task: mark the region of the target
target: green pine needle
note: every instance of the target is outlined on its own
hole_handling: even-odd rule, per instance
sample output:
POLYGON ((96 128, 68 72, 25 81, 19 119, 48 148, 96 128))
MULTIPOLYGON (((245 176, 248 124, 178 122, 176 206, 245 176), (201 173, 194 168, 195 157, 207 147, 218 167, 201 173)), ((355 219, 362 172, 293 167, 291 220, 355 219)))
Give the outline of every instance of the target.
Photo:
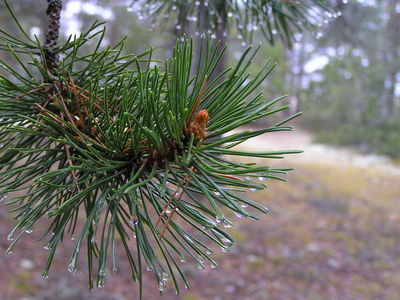
POLYGON ((301 1, 293 0, 182 0, 170 0, 166 1, 154 0, 132 0, 132 7, 135 3, 141 7, 137 13, 151 15, 155 22, 165 27, 170 19, 176 26, 176 30, 179 35, 187 31, 191 23, 195 24, 198 32, 203 33, 211 31, 221 33, 226 36, 228 32, 238 32, 238 37, 242 37, 251 42, 258 29, 269 43, 273 44, 280 40, 290 47, 295 39, 294 34, 299 32, 308 31, 315 32, 319 23, 323 23, 324 19, 334 16, 335 11, 334 6, 327 0, 305 0, 301 1))
POLYGON ((217 264, 211 257, 210 243, 228 251, 234 242, 225 229, 233 225, 225 216, 226 212, 232 211, 239 217, 258 218, 256 213, 267 213, 266 208, 243 197, 240 193, 254 189, 263 190, 265 183, 251 180, 258 177, 282 180, 279 176, 286 173, 289 169, 278 169, 230 160, 232 156, 279 158, 299 151, 262 152, 256 153, 236 150, 232 147, 267 132, 292 130, 284 124, 290 119, 268 128, 230 133, 233 129, 250 124, 261 118, 278 112, 288 107, 272 108, 281 98, 270 101, 252 93, 270 73, 274 66, 270 62, 251 80, 247 80, 249 66, 258 49, 248 48, 236 66, 224 72, 223 81, 214 71, 223 54, 219 45, 206 36, 202 41, 203 55, 197 68, 193 67, 193 42, 187 39, 176 44, 173 58, 162 64, 155 64, 151 59, 152 50, 137 56, 122 54, 123 42, 114 47, 100 48, 105 29, 95 23, 87 32, 71 39, 54 49, 60 57, 59 67, 51 74, 43 64, 43 45, 37 40, 22 40, 0 31, 0 49, 8 51, 19 65, 18 70, 0 59, 0 67, 9 74, 0 78, 0 189, 2 195, 14 195, 6 204, 12 205, 16 223, 8 238, 12 243, 6 252, 10 253, 22 235, 32 229, 39 220, 48 219, 50 224, 42 239, 49 253, 42 277, 47 277, 56 251, 67 234, 76 236, 68 270, 73 272, 77 269, 81 251, 86 248, 88 263, 89 287, 104 285, 107 267, 117 270, 116 247, 125 249, 133 280, 142 283, 143 269, 153 270, 161 292, 165 290, 168 277, 178 293, 181 280, 188 285, 179 263, 190 256, 203 269, 207 260, 213 267, 217 264), (89 54, 83 50, 97 39, 97 44, 89 54))

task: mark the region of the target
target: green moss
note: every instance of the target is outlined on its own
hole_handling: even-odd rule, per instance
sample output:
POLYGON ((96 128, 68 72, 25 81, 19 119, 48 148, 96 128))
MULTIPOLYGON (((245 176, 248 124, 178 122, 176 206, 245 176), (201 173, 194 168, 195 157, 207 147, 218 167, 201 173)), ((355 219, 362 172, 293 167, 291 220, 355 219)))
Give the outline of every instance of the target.
POLYGON ((246 235, 242 232, 238 230, 235 229, 230 232, 230 233, 237 243, 244 242, 246 239, 246 235))
POLYGON ((13 281, 12 284, 15 288, 15 290, 22 293, 26 293, 32 290, 32 289, 27 283, 31 281, 32 279, 32 277, 30 273, 26 272, 22 272, 20 273, 19 274, 19 278, 13 281))
POLYGON ((254 271, 262 269, 266 268, 265 267, 267 262, 263 259, 258 257, 253 259, 247 264, 246 268, 250 271, 254 271))

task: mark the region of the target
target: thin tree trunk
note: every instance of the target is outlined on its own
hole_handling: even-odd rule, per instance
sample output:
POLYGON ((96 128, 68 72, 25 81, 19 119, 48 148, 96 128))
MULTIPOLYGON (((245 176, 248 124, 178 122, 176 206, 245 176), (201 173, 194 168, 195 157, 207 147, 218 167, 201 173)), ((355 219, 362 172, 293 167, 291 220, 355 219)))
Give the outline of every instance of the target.
MULTIPOLYGON (((224 0, 220 0, 216 3, 216 7, 219 15, 222 19, 218 24, 216 30, 216 40, 220 42, 220 49, 218 54, 222 54, 221 53, 226 44, 225 30, 226 30, 226 21, 227 16, 226 9, 226 1, 224 0)), ((226 52, 225 55, 223 55, 221 60, 218 66, 217 66, 215 74, 217 76, 223 72, 225 70, 226 66, 226 52)), ((219 79, 222 81, 223 79, 224 78, 219 79)))
MULTIPOLYGON (((226 40, 225 32, 226 26, 225 22, 221 22, 223 23, 220 23, 216 30, 216 40, 219 41, 220 41, 220 54, 227 41, 226 40)), ((218 75, 222 73, 225 70, 226 66, 226 55, 227 54, 223 55, 219 65, 217 66, 216 70, 216 74, 218 75)))
POLYGON ((198 28, 196 30, 196 41, 195 46, 196 46, 195 50, 194 59, 194 72, 198 67, 200 63, 200 56, 201 58, 203 53, 200 53, 200 47, 202 36, 207 30, 206 22, 207 18, 207 11, 204 4, 204 1, 200 1, 199 12, 198 28))
POLYGON ((385 87, 385 91, 381 99, 381 119, 383 120, 389 117, 393 116, 394 112, 395 94, 395 87, 397 82, 396 75, 399 71, 400 66, 399 61, 400 34, 400 14, 396 13, 397 0, 391 0, 388 5, 389 19, 386 27, 387 39, 387 46, 385 50, 385 65, 386 70, 385 87))

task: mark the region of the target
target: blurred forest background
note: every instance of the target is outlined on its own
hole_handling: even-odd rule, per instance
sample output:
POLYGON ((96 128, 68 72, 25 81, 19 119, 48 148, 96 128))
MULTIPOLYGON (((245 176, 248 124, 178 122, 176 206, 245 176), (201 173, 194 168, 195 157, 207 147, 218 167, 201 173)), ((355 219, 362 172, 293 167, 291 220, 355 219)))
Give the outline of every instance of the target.
MULTIPOLYGON (((255 72, 270 56, 278 66, 263 86, 266 97, 271 98, 287 93, 292 113, 301 110, 305 113, 296 121, 294 133, 274 134, 244 146, 252 148, 298 148, 306 151, 302 154, 278 164, 297 168, 288 178, 290 183, 271 183, 271 188, 263 193, 255 193, 249 196, 271 207, 271 214, 259 222, 238 221, 240 229, 231 229, 239 242, 228 258, 217 254, 222 267, 217 271, 207 270, 200 274, 195 266, 186 266, 193 288, 178 298, 186 300, 216 299, 400 299, 400 230, 398 226, 400 193, 399 181, 400 129, 400 5, 398 0, 335 0, 337 12, 328 16, 328 21, 318 25, 318 31, 313 34, 296 34, 296 40, 291 49, 279 43, 273 46, 266 43, 260 32, 254 31, 253 43, 262 43, 262 50, 252 67, 255 72)), ((1 255, 0 262, 3 270, 14 270, 9 274, 1 275, 0 284, 7 299, 133 299, 132 285, 123 271, 112 278, 104 289, 90 293, 85 290, 85 275, 78 272, 73 277, 61 268, 66 265, 63 253, 68 253, 68 245, 58 257, 55 270, 46 283, 39 275, 46 253, 38 254, 31 250, 38 243, 33 240, 24 242, 26 247, 20 246, 12 258, 1 255)), ((170 57, 179 25, 167 23, 164 29, 139 13, 136 6, 130 6, 130 0, 63 0, 65 7, 62 16, 63 39, 70 34, 78 34, 96 20, 107 21, 107 33, 105 44, 115 44, 125 36, 128 52, 139 53, 155 45, 155 57, 162 58, 170 57)), ((23 25, 42 39, 47 24, 45 13, 46 1, 14 0, 12 6, 23 25)), ((238 59, 248 44, 235 32, 227 32, 228 38, 227 65, 238 59)), ((5 236, 11 228, 11 218, 3 207, 0 214, 1 249, 6 248, 5 236)), ((0 8, 0 29, 18 34, 2 2, 0 8)), ((157 288, 148 283, 147 299, 158 299, 157 288)), ((162 299, 178 299, 171 291, 162 299)), ((0 52, 0 59, 11 61, 4 52, 0 52)), ((196 28, 191 28, 191 34, 196 39, 196 28)))
MULTIPOLYGON (((279 43, 274 46, 268 46, 259 31, 255 30, 253 40, 256 44, 264 42, 262 54, 257 58, 261 63, 270 57, 279 65, 273 75, 264 84, 267 97, 273 97, 288 94, 293 111, 302 109, 305 113, 301 120, 301 125, 315 134, 317 140, 326 143, 341 145, 353 145, 364 151, 369 151, 396 157, 400 156, 399 148, 400 140, 399 130, 400 92, 399 54, 400 38, 400 3, 395 0, 352 0, 348 1, 336 0, 337 13, 328 14, 327 19, 314 34, 296 34, 292 50, 279 43)), ((63 13, 63 26, 64 38, 70 34, 78 34, 86 29, 96 20, 107 21, 107 36, 104 42, 114 45, 127 35, 126 50, 132 53, 139 53, 154 45, 158 47, 155 56, 162 58, 169 57, 175 42, 175 37, 181 26, 167 23, 162 28, 138 12, 139 5, 130 6, 132 0, 102 0, 90 1, 66 0, 63 13)), ((21 21, 30 29, 30 33, 42 37, 47 24, 42 2, 27 0, 12 1, 16 14, 25 16, 21 21)), ((237 59, 247 45, 236 32, 229 32, 227 62, 237 59)), ((17 31, 3 7, 1 11, 1 28, 13 32, 17 31)), ((196 37, 196 29, 193 25, 188 34, 196 37)), ((263 65, 255 63, 253 69, 263 65)), ((192 22, 192 18, 188 17, 188 25, 192 22)))

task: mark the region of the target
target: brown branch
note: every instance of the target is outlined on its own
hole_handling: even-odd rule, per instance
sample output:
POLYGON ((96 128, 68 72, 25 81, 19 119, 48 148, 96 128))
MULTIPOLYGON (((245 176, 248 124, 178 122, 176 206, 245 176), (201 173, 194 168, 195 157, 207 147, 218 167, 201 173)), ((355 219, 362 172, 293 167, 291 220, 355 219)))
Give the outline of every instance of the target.
POLYGON ((61 0, 47 0, 48 4, 48 9, 47 7, 46 13, 49 17, 49 24, 47 29, 44 54, 45 52, 45 59, 44 64, 52 75, 57 67, 59 63, 59 58, 58 54, 53 51, 57 45, 59 37, 60 19, 61 18, 62 2, 61 0))
MULTIPOLYGON (((80 98, 82 97, 85 101, 89 101, 90 97, 89 99, 90 92, 83 88, 76 85, 72 78, 73 77, 69 77, 69 83, 72 87, 73 88, 73 92, 76 98, 80 98), (80 91, 80 93, 78 93, 77 89, 81 90, 80 91)), ((103 108, 98 104, 94 102, 93 101, 93 106, 104 114, 105 114, 105 112, 103 108)), ((103 101, 100 97, 96 97, 100 104, 104 103, 103 102, 103 101)), ((109 115, 109 120, 113 122, 114 122, 114 119, 110 116, 109 115)), ((87 116, 88 114, 86 107, 82 107, 85 109, 87 116)), ((115 109, 114 109, 118 114, 119 111, 115 109)), ((82 104, 84 104, 84 101, 82 101, 82 104)))
MULTIPOLYGON (((175 205, 172 212, 171 213, 169 217, 164 225, 164 226, 161 232, 161 237, 163 237, 165 232, 175 213, 177 209, 177 205, 175 205)), ((177 200, 177 202, 181 201, 184 194, 184 191, 183 188, 177 200)), ((185 187, 187 187, 189 183, 190 182, 186 182, 185 187)))
POLYGON ((224 174, 216 173, 216 175, 227 178, 236 180, 241 181, 245 181, 245 180, 241 178, 236 176, 228 175, 224 174))
MULTIPOLYGON (((177 198, 177 202, 181 201, 184 194, 184 189, 180 187, 179 186, 164 207, 163 210, 159 216, 158 220, 155 226, 157 227, 161 220, 163 215, 167 213, 166 212, 168 208, 172 203, 179 191, 180 191, 179 197, 177 198)), ((164 225, 161 231, 161 236, 162 238, 164 234, 176 211, 177 207, 177 205, 175 205, 172 212, 171 213, 164 225)), ((181 184, 181 186, 187 187, 189 183, 189 175, 187 175, 182 179, 181 184)), ((193 173, 194 170, 193 165, 190 169, 193 173)))
MULTIPOLYGON (((73 163, 71 159, 71 155, 69 150, 69 146, 68 145, 64 145, 64 149, 66 153, 67 159, 67 161, 70 167, 72 168, 74 167, 73 163)), ((75 183, 78 193, 82 192, 81 191, 80 188, 78 184, 78 178, 77 180, 76 170, 72 169, 71 170, 71 175, 74 183, 75 183)))
POLYGON ((48 87, 39 87, 41 88, 37 88, 27 92, 20 95, 13 99, 15 100, 19 100, 25 97, 35 93, 39 91, 45 90, 48 87))

